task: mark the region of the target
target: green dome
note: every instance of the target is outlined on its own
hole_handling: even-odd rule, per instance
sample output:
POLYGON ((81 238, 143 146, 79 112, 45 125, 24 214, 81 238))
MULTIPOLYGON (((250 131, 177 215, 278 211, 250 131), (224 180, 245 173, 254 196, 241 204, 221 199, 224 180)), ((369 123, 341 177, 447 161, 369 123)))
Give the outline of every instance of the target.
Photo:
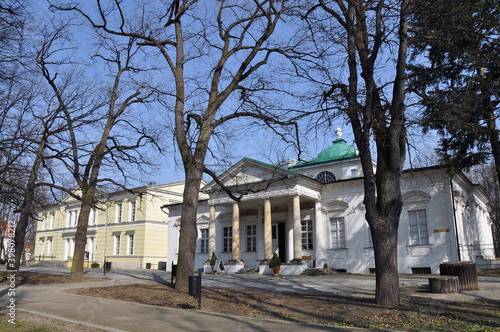
POLYGON ((305 166, 309 165, 318 164, 339 160, 353 158, 358 156, 356 149, 352 146, 348 145, 346 141, 340 138, 339 138, 332 142, 332 145, 320 152, 318 156, 309 161, 300 163, 294 166, 295 167, 305 166))

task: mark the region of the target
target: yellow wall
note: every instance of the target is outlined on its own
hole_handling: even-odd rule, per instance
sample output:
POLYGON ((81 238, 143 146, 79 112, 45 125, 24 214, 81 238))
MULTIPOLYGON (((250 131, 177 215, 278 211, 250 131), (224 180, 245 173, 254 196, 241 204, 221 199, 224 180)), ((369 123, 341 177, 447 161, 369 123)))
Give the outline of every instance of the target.
MULTIPOLYGON (((129 193, 122 193, 114 195, 107 200, 100 203, 97 212, 97 225, 92 225, 92 215, 89 220, 88 237, 95 237, 94 255, 92 260, 102 265, 105 254, 107 261, 112 262, 112 268, 146 268, 146 263, 150 263, 154 269, 159 261, 164 261, 168 250, 168 215, 161 210, 161 206, 169 203, 171 199, 178 200, 183 188, 183 183, 176 183, 171 186, 163 187, 154 185, 154 189, 180 190, 176 196, 164 192, 152 191, 146 191, 141 195, 133 195, 129 193), (134 234, 134 255, 128 255, 128 234, 134 234), (115 235, 121 235, 120 255, 114 255, 115 235), (117 202, 122 202, 122 222, 117 222, 117 202), (131 201, 136 201, 135 221, 130 221, 131 211, 131 201)), ((37 261, 40 250, 40 239, 45 238, 44 260, 66 261, 68 257, 63 257, 65 250, 65 238, 74 237, 75 227, 66 228, 67 210, 79 210, 79 202, 70 198, 65 200, 63 205, 51 207, 39 214, 38 228, 34 252, 37 261), (47 243, 47 238, 52 238, 52 257, 47 257, 48 248, 47 243), (54 228, 50 230, 50 213, 54 213, 54 228), (41 230, 45 221, 45 230, 41 230)))

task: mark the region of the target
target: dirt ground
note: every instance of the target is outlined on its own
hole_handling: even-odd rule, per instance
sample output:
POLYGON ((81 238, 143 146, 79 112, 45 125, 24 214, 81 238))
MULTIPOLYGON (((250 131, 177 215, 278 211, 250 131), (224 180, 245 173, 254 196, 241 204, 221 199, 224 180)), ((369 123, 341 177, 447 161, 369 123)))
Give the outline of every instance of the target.
POLYGON ((99 329, 65 321, 48 317, 42 316, 20 311, 16 311, 16 318, 15 325, 4 321, 7 316, 7 311, 2 309, 0 312, 0 332, 51 332, 57 331, 60 332, 90 332, 105 331, 99 329))
MULTIPOLYGON (((376 305, 372 300, 332 296, 314 296, 286 293, 207 288, 203 288, 202 301, 202 310, 215 313, 322 324, 370 328, 389 329, 404 331, 500 331, 500 309, 499 302, 492 303, 482 302, 461 303, 440 301, 411 296, 417 292, 426 290, 407 287, 402 287, 402 304, 396 307, 387 308, 376 305)), ((98 287, 74 290, 77 294, 138 302, 146 304, 195 310, 199 302, 187 294, 173 290, 170 285, 160 284, 136 284, 124 286, 98 287)), ((73 331, 84 332, 98 330, 73 324, 58 321, 29 314, 20 314, 19 319, 27 328, 34 324, 41 328, 35 331, 73 331)), ((21 278, 21 283, 54 283, 71 281, 67 276, 56 276, 33 274, 26 275, 21 278)), ((0 331, 34 331, 30 329, 0 329, 0 331)), ((88 282, 93 278, 86 278, 88 282)))

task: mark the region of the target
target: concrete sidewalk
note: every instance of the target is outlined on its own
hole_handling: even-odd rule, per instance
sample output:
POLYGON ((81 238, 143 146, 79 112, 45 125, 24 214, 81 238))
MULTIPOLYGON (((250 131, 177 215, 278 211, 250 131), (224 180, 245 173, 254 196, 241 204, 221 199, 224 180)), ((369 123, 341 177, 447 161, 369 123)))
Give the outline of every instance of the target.
MULTIPOLYGON (((281 331, 285 329, 289 332, 302 331, 369 331, 371 330, 296 323, 212 314, 195 310, 169 308, 83 296, 65 292, 72 288, 96 287, 148 282, 161 282, 170 281, 170 273, 164 271, 144 270, 115 270, 108 274, 109 280, 82 283, 47 285, 21 285, 16 290, 16 309, 54 317, 110 331, 210 331, 281 331)), ((340 275, 313 277, 289 276, 277 277, 257 275, 202 275, 203 287, 233 288, 263 290, 272 289, 276 292, 292 292, 312 294, 333 294, 344 296, 374 298, 375 280, 373 275, 346 275, 340 275)), ((453 294, 433 294, 419 291, 415 296, 430 297, 445 301, 473 301, 479 299, 500 302, 500 278, 488 277, 480 277, 480 290, 453 294)), ((408 286, 419 287, 428 283, 427 276, 413 276, 400 276, 400 283, 402 287, 408 286)), ((69 269, 59 269, 51 270, 36 268, 24 269, 24 271, 65 274, 69 273, 69 269)), ((6 285, 0 285, 1 305, 7 304, 6 285)), ((85 276, 102 277, 102 271, 87 270, 85 276)))
POLYGON ((19 310, 77 323, 108 331, 129 331, 133 332, 156 331, 180 332, 191 331, 206 331, 210 332, 233 331, 281 331, 285 330, 289 332, 328 331, 371 331, 363 329, 335 327, 320 325, 293 323, 275 320, 267 320, 233 316, 212 314, 201 311, 170 308, 77 295, 65 291, 74 288, 80 288, 130 284, 128 281, 106 281, 101 282, 49 285, 22 285, 16 291, 16 302, 19 310))

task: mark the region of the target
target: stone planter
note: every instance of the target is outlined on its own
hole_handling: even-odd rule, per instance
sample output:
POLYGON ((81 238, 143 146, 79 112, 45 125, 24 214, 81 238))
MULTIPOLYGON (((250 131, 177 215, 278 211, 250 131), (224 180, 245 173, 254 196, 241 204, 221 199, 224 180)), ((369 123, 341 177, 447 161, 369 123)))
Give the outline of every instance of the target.
POLYGON ((429 277, 429 284, 431 293, 453 293, 458 292, 459 284, 459 278, 456 276, 437 276, 435 277, 429 277))
POLYGON ((448 262, 440 264, 440 275, 448 275, 457 276, 459 284, 458 289, 459 291, 466 290, 479 290, 476 263, 469 261, 460 261, 458 262, 448 262))

